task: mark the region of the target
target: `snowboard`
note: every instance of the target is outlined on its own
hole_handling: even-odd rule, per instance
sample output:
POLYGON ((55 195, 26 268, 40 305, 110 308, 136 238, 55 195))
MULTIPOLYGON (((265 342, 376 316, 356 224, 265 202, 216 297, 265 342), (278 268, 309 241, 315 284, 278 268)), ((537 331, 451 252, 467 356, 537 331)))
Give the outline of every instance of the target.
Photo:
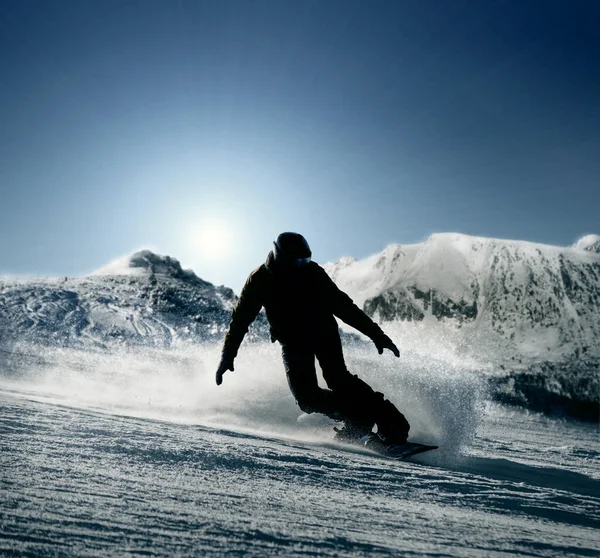
POLYGON ((371 434, 361 439, 361 444, 366 448, 386 457, 398 460, 403 460, 415 455, 433 450, 438 449, 438 446, 427 445, 413 442, 407 442, 403 444, 391 444, 393 445, 384 444, 376 434, 371 434))

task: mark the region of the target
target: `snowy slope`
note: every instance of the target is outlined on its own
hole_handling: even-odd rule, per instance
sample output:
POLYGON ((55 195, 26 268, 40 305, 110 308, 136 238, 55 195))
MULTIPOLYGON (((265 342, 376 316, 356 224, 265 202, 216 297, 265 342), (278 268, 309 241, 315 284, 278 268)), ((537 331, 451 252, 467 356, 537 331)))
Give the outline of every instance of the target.
POLYGON ((507 558, 521 556, 545 558, 597 556, 600 521, 600 466, 595 428, 565 422, 540 420, 535 414, 493 411, 484 416, 480 434, 463 456, 445 454, 443 448, 408 462, 397 462, 336 445, 305 430, 292 438, 276 433, 205 427, 190 403, 184 407, 192 418, 186 423, 168 414, 153 419, 146 416, 149 406, 131 397, 133 407, 85 406, 76 397, 68 399, 0 388, 0 464, 4 475, 0 503, 0 556, 273 556, 302 557, 435 556, 507 558))
POLYGON ((104 346, 107 342, 134 345, 168 346, 178 339, 204 339, 222 334, 227 325, 236 297, 231 289, 215 286, 199 278, 191 271, 182 269, 178 261, 167 256, 159 256, 147 250, 111 263, 88 277, 32 280, 0 280, 0 328, 3 332, 3 340, 69 346, 104 346))
POLYGON ((0 555, 43 555, 112 556, 116 554, 342 556, 593 556, 598 545, 600 474, 597 425, 550 418, 489 402, 488 378, 502 379, 497 398, 544 410, 554 405, 572 414, 598 421, 598 369, 585 368, 582 339, 589 345, 586 354, 597 353, 598 256, 589 240, 571 249, 451 235, 437 235, 422 245, 388 247, 383 253, 361 262, 346 259, 327 267, 339 284, 376 316, 401 347, 402 358, 378 354, 372 344, 346 344, 347 367, 397 404, 410 421, 413 439, 441 446, 408 462, 391 461, 332 441, 332 421, 297 420, 300 412, 288 388, 278 347, 268 342, 246 343, 222 387, 213 382, 222 336, 236 298, 231 290, 204 282, 173 259, 143 251, 110 264, 89 277, 0 282, 0 448, 0 555), (579 338, 567 328, 571 318, 579 328, 579 338))

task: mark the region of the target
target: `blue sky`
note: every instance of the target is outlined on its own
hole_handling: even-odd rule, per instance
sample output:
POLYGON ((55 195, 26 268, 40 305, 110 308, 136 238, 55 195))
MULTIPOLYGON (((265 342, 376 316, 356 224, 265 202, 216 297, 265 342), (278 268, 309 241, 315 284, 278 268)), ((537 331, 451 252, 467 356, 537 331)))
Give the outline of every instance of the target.
POLYGON ((305 234, 317 261, 331 261, 345 254, 363 258, 394 242, 419 242, 434 232, 448 231, 567 245, 586 233, 600 233, 600 39, 596 29, 600 4, 590 1, 322 1, 58 1, 2 1, 0 13, 0 274, 79 275, 96 269, 112 259, 146 246, 178 258, 203 278, 239 289, 247 273, 264 259, 273 238, 284 229, 305 234), (209 232, 219 233, 211 251, 203 245, 209 232))

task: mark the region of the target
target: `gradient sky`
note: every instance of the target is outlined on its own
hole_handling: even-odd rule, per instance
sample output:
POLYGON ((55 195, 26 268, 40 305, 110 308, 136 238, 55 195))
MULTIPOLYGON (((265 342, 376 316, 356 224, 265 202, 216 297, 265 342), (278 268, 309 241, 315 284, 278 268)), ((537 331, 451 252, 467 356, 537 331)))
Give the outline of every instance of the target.
POLYGON ((600 1, 395 0, 391 2, 280 0, 268 1, 4 1, 0 5, 0 274, 81 275, 145 245, 178 258, 205 279, 240 289, 246 274, 263 260, 275 236, 286 229, 305 234, 319 263, 350 255, 360 258, 378 252, 391 242, 418 243, 434 232, 454 232, 567 245, 586 233, 600 232, 600 1), (199 230, 207 219, 218 219, 232 242, 215 257, 203 250, 199 230))

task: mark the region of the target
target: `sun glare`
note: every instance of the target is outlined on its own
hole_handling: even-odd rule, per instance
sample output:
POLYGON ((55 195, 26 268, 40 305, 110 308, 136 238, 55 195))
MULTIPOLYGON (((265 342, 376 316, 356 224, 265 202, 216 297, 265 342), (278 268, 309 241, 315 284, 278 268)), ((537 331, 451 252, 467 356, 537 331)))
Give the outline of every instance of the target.
POLYGON ((202 220, 194 229, 193 234, 193 243, 200 256, 209 260, 222 260, 228 257, 231 253, 233 236, 232 231, 226 222, 214 219, 202 220))

